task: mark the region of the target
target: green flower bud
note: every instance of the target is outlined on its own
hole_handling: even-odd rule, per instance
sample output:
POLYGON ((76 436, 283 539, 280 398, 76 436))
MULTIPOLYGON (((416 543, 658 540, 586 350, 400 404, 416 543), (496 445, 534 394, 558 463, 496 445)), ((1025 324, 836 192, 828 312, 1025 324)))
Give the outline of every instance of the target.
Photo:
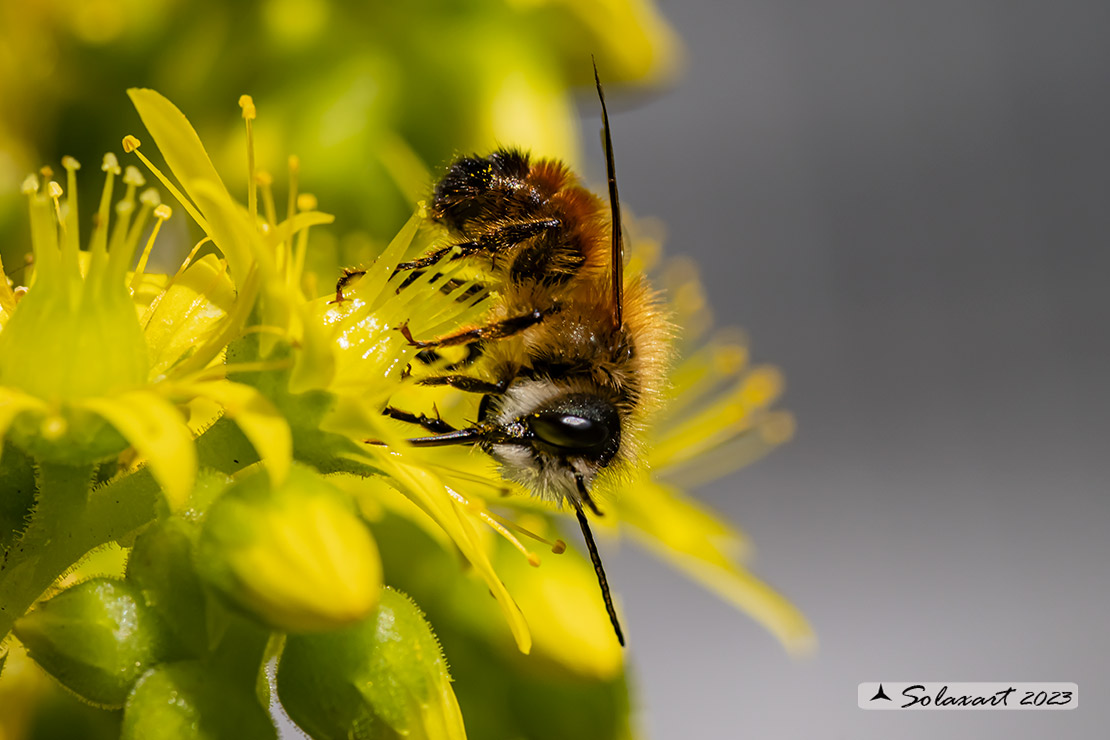
POLYGON ((167 657, 169 642, 164 624, 144 602, 138 588, 124 581, 106 578, 95 578, 68 588, 15 622, 14 632, 34 660, 64 685, 91 702, 109 707, 121 706, 136 679, 152 665, 167 657))
POLYGON ((307 468, 295 467, 281 486, 271 487, 269 476, 260 472, 233 483, 209 510, 197 547, 196 560, 202 576, 232 602, 268 626, 287 632, 319 631, 343 627, 365 618, 376 606, 381 584, 381 566, 377 548, 367 527, 356 514, 350 500, 341 491, 307 468))
POLYGON ((127 564, 127 580, 140 588, 147 604, 156 611, 183 646, 194 656, 202 657, 210 646, 208 631, 208 598, 194 567, 192 556, 193 547, 187 522, 177 518, 170 518, 151 527, 136 540, 127 564))
POLYGON ((294 722, 317 740, 345 740, 349 737, 418 740, 437 740, 441 738, 466 738, 462 718, 440 646, 418 607, 405 595, 385 587, 376 615, 353 627, 327 634, 289 636, 278 667, 277 684, 280 701, 294 722))
POLYGON ((239 740, 273 740, 277 735, 268 713, 251 689, 231 682, 224 676, 202 663, 189 661, 159 665, 141 677, 128 698, 124 713, 121 740, 148 740, 152 738, 172 738, 176 740, 222 740, 228 738, 239 740))

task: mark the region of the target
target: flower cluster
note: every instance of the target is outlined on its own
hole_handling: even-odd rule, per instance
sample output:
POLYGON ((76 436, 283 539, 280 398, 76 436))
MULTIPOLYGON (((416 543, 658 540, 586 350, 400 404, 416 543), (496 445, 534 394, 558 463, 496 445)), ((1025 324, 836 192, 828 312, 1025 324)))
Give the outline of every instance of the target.
MULTIPOLYGON (((588 561, 558 538, 563 515, 504 481, 483 455, 456 449, 414 449, 403 442, 407 429, 380 412, 392 398, 449 415, 468 413, 462 393, 416 385, 407 376, 417 351, 397 329, 430 336, 480 318, 487 304, 453 262, 405 280, 395 266, 434 238, 419 210, 337 303, 310 271, 310 231, 333 220, 297 189, 298 162, 291 159, 286 214, 278 218, 272 176, 255 166, 253 100, 241 98, 248 142, 246 205, 233 198, 188 119, 161 94, 137 88, 130 97, 167 166, 159 169, 136 136, 123 139, 124 152, 147 168, 202 235, 172 276, 147 273, 148 257, 170 212, 133 165, 122 172, 123 197, 112 204, 121 167, 112 154, 103 159, 104 187, 86 250, 80 247, 75 159, 66 158, 64 187, 47 171, 26 181, 34 255, 25 289, 0 280, 0 548, 0 636, 6 636, 0 704, 29 691, 28 658, 83 700, 107 709, 122 708, 121 737, 274 737, 271 713, 285 712, 312 737, 497 737, 551 735, 611 738, 630 734, 623 656, 611 629, 588 561), (591 709, 570 717, 561 709, 568 701, 591 709)), ((611 535, 627 532, 759 620, 791 648, 805 647, 811 636, 802 616, 742 566, 743 537, 679 491, 681 481, 722 472, 763 453, 790 435, 790 416, 772 409, 783 383, 775 370, 749 366, 745 346, 724 335, 697 345, 692 331, 684 359, 673 370, 670 402, 651 431, 643 468, 604 492, 611 535)), ((706 323, 700 292, 688 266, 664 266, 677 322, 692 326, 706 323)), ((631 270, 652 270, 652 243, 642 238, 631 270)), ((0 722, 30 721, 16 712, 0 722)))

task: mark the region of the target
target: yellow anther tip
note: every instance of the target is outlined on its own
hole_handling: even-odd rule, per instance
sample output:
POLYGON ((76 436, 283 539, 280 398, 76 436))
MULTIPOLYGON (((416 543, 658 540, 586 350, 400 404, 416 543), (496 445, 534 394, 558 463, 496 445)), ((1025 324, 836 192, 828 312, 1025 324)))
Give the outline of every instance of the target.
POLYGON ((104 155, 101 170, 113 174, 119 174, 121 171, 116 154, 109 152, 104 155))
POLYGON ((551 549, 552 553, 558 555, 564 553, 566 550, 566 544, 562 539, 557 539, 554 545, 551 549))
POLYGON ((154 207, 161 203, 159 192, 154 188, 148 188, 140 194, 139 199, 143 204, 154 207))
POLYGON ((302 211, 306 211, 315 210, 318 205, 318 201, 316 197, 309 193, 302 193, 297 198, 296 204, 298 209, 302 211))
POLYGON ((65 155, 61 160, 63 167, 67 170, 79 170, 81 166, 79 162, 73 157, 69 155, 65 155))
POLYGON ((172 214, 172 210, 168 204, 161 204, 154 208, 153 213, 155 217, 164 220, 170 218, 172 214))
POLYGON ((273 178, 271 174, 263 170, 257 170, 254 177, 255 183, 262 186, 270 186, 273 182, 273 178))
POLYGON ((132 135, 128 135, 123 138, 122 145, 125 153, 131 153, 136 150, 141 146, 140 140, 136 137, 132 135))
POLYGON ((145 185, 145 179, 138 168, 132 165, 128 165, 124 171, 123 182, 129 185, 132 185, 138 187, 145 185))
POLYGON ((240 96, 238 103, 242 110, 242 117, 247 120, 252 120, 256 118, 256 109, 252 97, 245 94, 240 96))
POLYGON ((299 171, 300 163, 298 155, 290 155, 288 158, 288 163, 290 170, 294 172, 299 171))
POLYGON ((21 191, 25 194, 30 195, 38 192, 39 186, 39 180, 37 176, 32 173, 25 178, 21 186, 21 191))
POLYGON ((63 194, 63 190, 59 183, 53 180, 48 183, 47 188, 48 195, 52 198, 59 198, 63 194))
POLYGON ((527 559, 530 565, 534 567, 539 567, 541 563, 539 556, 534 553, 528 553, 527 559))
POLYGON ((774 445, 782 444, 788 441, 794 436, 796 425, 794 418, 788 413, 772 415, 759 429, 759 433, 765 442, 774 445))
POLYGON ((48 179, 52 177, 54 173, 53 169, 48 165, 44 165, 40 170, 41 175, 46 179, 48 179))

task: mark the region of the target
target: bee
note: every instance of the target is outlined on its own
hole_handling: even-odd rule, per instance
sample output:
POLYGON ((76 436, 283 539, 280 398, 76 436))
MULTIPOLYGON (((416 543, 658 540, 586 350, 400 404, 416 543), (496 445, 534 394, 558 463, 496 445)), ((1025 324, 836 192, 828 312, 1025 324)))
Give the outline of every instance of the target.
MULTIPOLYGON (((419 382, 482 395, 475 424, 456 429, 440 419, 388 407, 385 414, 423 427, 432 434, 407 440, 415 446, 475 445, 498 461, 502 476, 561 506, 565 501, 574 509, 596 574, 610 621, 621 645, 625 642, 604 569, 584 510, 602 516, 591 492, 600 476, 638 463, 638 441, 644 417, 660 398, 668 358, 670 330, 654 292, 643 275, 624 276, 620 211, 610 127, 602 86, 594 64, 595 80, 601 105, 609 197, 608 207, 559 161, 533 158, 518 149, 499 149, 485 157, 467 156, 455 160, 435 187, 430 214, 450 235, 450 243, 396 268, 413 272, 428 269, 449 255, 474 262, 486 277, 495 297, 486 323, 427 340, 417 340, 402 326, 409 343, 430 353, 448 346, 467 345, 470 357, 482 356, 485 375, 455 373, 429 376, 419 382)), ((356 272, 346 274, 337 285, 337 300, 342 300, 342 287, 356 272)))

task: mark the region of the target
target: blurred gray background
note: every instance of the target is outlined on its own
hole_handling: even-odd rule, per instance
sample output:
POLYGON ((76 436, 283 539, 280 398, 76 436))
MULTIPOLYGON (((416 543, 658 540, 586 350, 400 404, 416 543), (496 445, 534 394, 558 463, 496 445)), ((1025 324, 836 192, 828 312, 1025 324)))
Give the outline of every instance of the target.
MULTIPOLYGON (((814 658, 794 661, 756 624, 630 546, 605 557, 624 606, 647 732, 654 738, 1102 738, 1109 732, 1110 495, 1109 303, 1105 292, 1110 266, 1110 2, 811 2, 748 0, 662 4, 688 45, 687 75, 675 89, 651 101, 614 100, 613 127, 622 198, 635 213, 659 216, 669 229, 668 251, 698 258, 720 323, 739 323, 750 332, 756 359, 781 365, 790 383, 785 404, 799 419, 798 439, 755 466, 702 490, 701 497, 740 523, 756 543, 754 570, 799 604, 813 622, 821 644, 814 658), (1070 712, 866 712, 856 708, 856 683, 877 680, 1072 681, 1080 686, 1080 707, 1070 712)), ((582 97, 585 129, 597 128, 596 103, 582 97)), ((589 161, 602 162, 596 143, 589 161)))

